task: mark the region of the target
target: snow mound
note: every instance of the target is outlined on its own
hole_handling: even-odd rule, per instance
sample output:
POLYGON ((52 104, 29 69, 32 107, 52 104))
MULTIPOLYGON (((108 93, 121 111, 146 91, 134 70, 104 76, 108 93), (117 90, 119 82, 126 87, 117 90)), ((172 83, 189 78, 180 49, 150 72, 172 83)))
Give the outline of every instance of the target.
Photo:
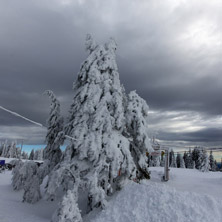
POLYGON ((208 195, 202 195, 190 192, 177 191, 174 189, 163 184, 151 182, 143 181, 141 184, 131 182, 120 192, 113 198, 109 202, 106 209, 99 213, 95 218, 89 221, 96 222, 136 222, 134 221, 143 222, 192 222, 215 222, 222 221, 222 205, 220 201, 213 197, 208 195))

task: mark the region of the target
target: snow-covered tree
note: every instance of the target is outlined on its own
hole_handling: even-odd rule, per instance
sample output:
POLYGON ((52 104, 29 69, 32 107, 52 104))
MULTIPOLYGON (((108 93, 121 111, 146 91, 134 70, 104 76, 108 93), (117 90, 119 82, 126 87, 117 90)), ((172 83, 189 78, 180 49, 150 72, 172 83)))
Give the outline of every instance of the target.
POLYGON ((67 193, 63 198, 58 209, 54 214, 52 220, 52 222, 82 222, 82 218, 81 215, 77 202, 77 193, 75 189, 71 189, 73 190, 68 190, 67 193))
POLYGON ((151 165, 149 166, 155 167, 159 167, 160 165, 160 157, 158 156, 152 156, 151 165))
POLYGON ((199 170, 203 172, 208 172, 210 167, 209 162, 209 157, 207 151, 204 149, 202 152, 202 158, 201 156, 202 159, 201 164, 199 170))
POLYGON ((34 156, 34 160, 43 160, 43 149, 39 149, 35 151, 34 156))
POLYGON ((176 158, 177 168, 185 168, 183 157, 180 153, 178 153, 176 158))
POLYGON ((217 165, 216 166, 215 162, 212 150, 211 149, 209 158, 210 170, 212 171, 216 171, 217 165))
POLYGON ((172 149, 169 154, 169 163, 170 167, 176 168, 177 166, 176 159, 173 149, 172 149))
POLYGON ((195 167, 194 166, 195 162, 194 162, 191 150, 190 148, 187 154, 186 163, 187 161, 186 165, 187 163, 186 167, 190 169, 194 169, 195 167))
MULTIPOLYGON (((69 121, 66 127, 66 133, 76 139, 66 152, 71 156, 71 161, 80 163, 79 170, 85 173, 81 173, 82 180, 86 181, 86 185, 89 193, 98 192, 102 189, 105 195, 100 196, 97 203, 94 201, 89 201, 90 207, 103 206, 104 202, 103 198, 121 185, 122 180, 129 177, 135 177, 136 165, 135 165, 129 149, 130 144, 128 138, 123 135, 125 129, 124 102, 124 97, 122 88, 120 84, 119 75, 115 59, 116 42, 112 39, 107 45, 89 45, 89 41, 87 41, 87 48, 90 54, 86 60, 82 65, 76 82, 74 85, 74 95, 73 104, 71 105, 69 121)), ((94 193, 93 196, 98 195, 94 193)))
MULTIPOLYGON (((138 173, 140 178, 149 178, 149 173, 148 169, 146 153, 151 151, 153 150, 151 146, 150 141, 148 134, 148 122, 147 124, 148 110, 149 108, 145 100, 144 100, 134 91, 133 91, 129 93, 127 102, 126 113, 126 125, 127 131, 132 139, 132 141, 130 147, 131 152, 134 159, 134 161, 137 167, 138 173)), ((156 166, 159 166, 159 157, 158 157, 156 162, 157 162, 156 166)))
POLYGON ((21 157, 23 159, 29 159, 28 153, 24 151, 23 150, 21 157))
POLYGON ((203 162, 203 149, 198 149, 197 152, 197 156, 198 158, 195 163, 196 169, 200 170, 203 162))
MULTIPOLYGON (((86 48, 89 53, 88 57, 81 66, 77 81, 73 84, 74 92, 74 98, 70 110, 69 117, 64 129, 64 133, 60 135, 58 129, 58 135, 53 137, 56 133, 52 133, 54 142, 59 138, 64 139, 64 134, 71 137, 70 144, 65 151, 62 158, 49 173, 46 189, 46 198, 54 200, 58 191, 63 191, 64 196, 59 208, 54 215, 53 222, 74 221, 81 221, 81 216, 79 212, 77 202, 79 192, 86 192, 86 201, 89 211, 96 207, 104 207, 106 204, 106 197, 121 188, 127 178, 133 179, 144 178, 149 173, 146 164, 146 152, 153 149, 150 146, 147 133, 147 124, 146 120, 148 107, 144 101, 135 92, 131 92, 129 96, 126 95, 123 86, 120 85, 119 75, 115 58, 116 43, 112 38, 109 43, 102 45, 97 45, 90 35, 87 35, 86 44, 86 48)), ((45 161, 43 165, 39 167, 39 175, 43 174, 45 161)), ((50 160, 44 155, 45 160, 50 160)), ((57 128, 53 125, 52 129, 57 128)))
POLYGON ((12 178, 12 186, 14 190, 21 190, 23 187, 23 178, 21 172, 20 174, 20 170, 24 163, 20 160, 16 160, 14 163, 15 167, 13 168, 12 175, 13 175, 12 178))
POLYGON ((195 167, 196 169, 200 169, 200 168, 202 161, 203 152, 201 148, 199 147, 195 147, 193 151, 192 152, 192 156, 193 160, 195 163, 195 167))
POLYGON ((29 160, 34 160, 34 149, 32 149, 29 156, 29 160))
POLYGON ((41 197, 40 190, 40 183, 38 173, 38 168, 37 164, 33 161, 28 161, 26 162, 25 162, 21 168, 20 167, 19 173, 22 177, 24 193, 23 196, 23 200, 24 202, 33 203, 37 202, 41 197))
POLYGON ((161 153, 160 166, 163 167, 165 166, 165 158, 163 150, 161 153))
POLYGON ((185 150, 183 157, 185 168, 189 167, 188 166, 189 159, 188 154, 185 150))
POLYGON ((45 149, 44 150, 44 158, 45 160, 49 160, 50 166, 49 168, 50 170, 54 168, 54 166, 60 162, 62 156, 62 152, 60 148, 64 141, 63 124, 64 121, 62 115, 61 117, 60 108, 60 104, 58 100, 52 91, 48 90, 44 93, 47 94, 51 100, 50 112, 49 117, 47 121, 47 133, 46 137, 47 145, 45 149))
POLYGON ((6 143, 3 144, 2 153, 2 157, 4 157, 9 158, 10 156, 10 145, 6 145, 8 144, 6 143))

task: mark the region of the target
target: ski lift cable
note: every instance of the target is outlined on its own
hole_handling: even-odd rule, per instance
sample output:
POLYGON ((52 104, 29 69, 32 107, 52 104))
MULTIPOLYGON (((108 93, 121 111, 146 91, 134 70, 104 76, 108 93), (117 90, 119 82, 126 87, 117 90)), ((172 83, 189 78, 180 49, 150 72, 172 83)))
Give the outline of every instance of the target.
MULTIPOLYGON (((38 126, 44 128, 48 128, 42 124, 32 120, 17 113, 5 108, 1 106, 0 105, 0 109, 1 109, 13 115, 21 118, 38 126)), ((72 140, 78 141, 78 140, 70 136, 66 135, 65 136, 66 138, 72 140)))

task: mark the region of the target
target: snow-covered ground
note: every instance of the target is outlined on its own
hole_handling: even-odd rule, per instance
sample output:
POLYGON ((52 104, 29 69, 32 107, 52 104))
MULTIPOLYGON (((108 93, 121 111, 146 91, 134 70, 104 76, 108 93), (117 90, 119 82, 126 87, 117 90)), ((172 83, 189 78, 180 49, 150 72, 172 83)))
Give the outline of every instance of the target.
MULTIPOLYGON (((129 181, 125 188, 119 192, 109 201, 106 209, 102 211, 95 211, 84 218, 84 222, 171 222, 215 222, 222 221, 222 172, 216 172, 203 173, 196 170, 182 169, 176 169, 172 168, 170 172, 170 181, 162 183, 161 179, 163 168, 150 168, 151 172, 151 180, 147 181, 143 181, 139 184, 129 181)), ((4 173, 0 173, 0 222, 49 222, 52 214, 56 207, 56 203, 50 202, 43 200, 34 205, 25 203, 22 203, 22 192, 17 192, 13 191, 11 185, 11 172, 7 171, 4 173)))

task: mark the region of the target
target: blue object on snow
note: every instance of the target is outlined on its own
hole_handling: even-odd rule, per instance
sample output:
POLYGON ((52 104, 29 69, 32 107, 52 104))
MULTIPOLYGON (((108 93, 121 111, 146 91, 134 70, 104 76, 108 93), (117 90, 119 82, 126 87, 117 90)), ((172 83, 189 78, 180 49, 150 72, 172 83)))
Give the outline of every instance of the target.
POLYGON ((5 160, 0 160, 0 166, 4 166, 5 164, 5 160))

